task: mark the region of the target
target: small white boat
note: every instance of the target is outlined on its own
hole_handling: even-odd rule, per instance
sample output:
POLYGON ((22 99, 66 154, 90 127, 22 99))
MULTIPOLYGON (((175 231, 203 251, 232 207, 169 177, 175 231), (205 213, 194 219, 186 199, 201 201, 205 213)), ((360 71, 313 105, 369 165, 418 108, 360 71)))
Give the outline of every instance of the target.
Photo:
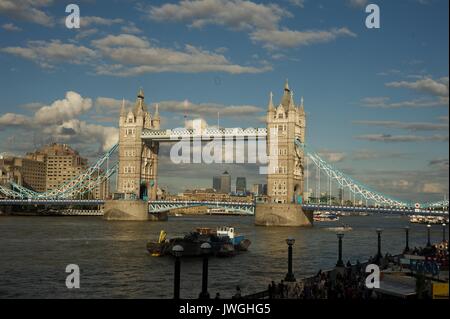
POLYGON ((353 230, 353 228, 347 225, 343 225, 338 227, 333 227, 325 228, 326 230, 338 232, 344 232, 353 230))
POLYGON ((339 220, 339 215, 338 217, 335 213, 329 212, 314 212, 314 217, 313 215, 314 221, 321 222, 325 221, 327 222, 332 221, 334 222, 339 220))

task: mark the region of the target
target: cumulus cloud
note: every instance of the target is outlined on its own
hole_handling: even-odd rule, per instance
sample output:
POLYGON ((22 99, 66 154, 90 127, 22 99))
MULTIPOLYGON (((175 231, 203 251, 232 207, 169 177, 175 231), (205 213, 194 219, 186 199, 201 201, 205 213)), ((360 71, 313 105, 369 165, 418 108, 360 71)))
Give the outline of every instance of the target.
POLYGON ((102 153, 108 150, 118 142, 118 129, 115 127, 109 127, 86 123, 85 121, 81 121, 77 119, 71 119, 71 120, 64 122, 60 125, 45 127, 43 131, 45 134, 53 136, 58 141, 70 144, 79 144, 90 145, 100 144, 102 153))
POLYGON ((391 121, 375 121, 367 120, 365 121, 354 121, 353 123, 361 125, 373 126, 377 126, 396 129, 402 129, 412 131, 448 131, 449 127, 448 124, 435 123, 419 122, 413 122, 407 123, 409 122, 391 121))
MULTIPOLYGON (((299 31, 280 28, 280 23, 283 18, 289 18, 293 16, 290 12, 274 4, 261 4, 250 1, 236 0, 183 0, 176 4, 165 4, 161 6, 152 6, 147 10, 150 18, 155 21, 162 22, 170 21, 187 23, 190 28, 200 28, 206 25, 219 25, 235 31, 247 31, 251 39, 254 43, 260 43, 265 47, 269 49, 290 48, 306 45, 329 42, 339 37, 346 36, 354 37, 356 35, 347 28, 334 28, 330 30, 321 30, 299 31)), ((305 1, 301 0, 290 0, 293 5, 303 7, 305 1)))
POLYGON ((9 47, 1 48, 0 52, 3 52, 18 56, 22 58, 30 60, 45 68, 51 68, 57 63, 69 63, 78 64, 90 62, 96 55, 93 50, 81 45, 76 45, 69 43, 63 43, 59 40, 52 40, 50 41, 28 41, 26 47, 9 47))
POLYGON ((261 73, 272 69, 268 66, 255 67, 232 64, 224 55, 200 49, 191 45, 186 45, 183 51, 159 47, 154 45, 144 38, 140 38, 133 35, 125 34, 121 34, 116 36, 110 35, 104 38, 92 41, 92 45, 98 49, 102 56, 119 64, 105 65, 99 65, 97 68, 97 73, 102 74, 120 76, 129 76, 147 73, 162 72, 181 72, 190 73, 220 71, 234 74, 249 73, 261 73))
POLYGON ((0 0, 0 15, 3 15, 17 19, 38 24, 49 27, 54 25, 54 19, 49 14, 45 12, 42 8, 51 5, 53 2, 53 0, 23 0, 19 1, 15 0, 0 0))
POLYGON ((92 100, 89 98, 84 98, 79 94, 69 90, 66 94, 65 99, 55 101, 51 105, 40 108, 35 114, 35 119, 37 123, 42 124, 55 124, 63 122, 74 118, 90 110, 92 106, 92 100))
POLYGON ((425 136, 405 135, 378 134, 370 134, 366 135, 355 136, 358 139, 373 142, 397 143, 404 142, 448 142, 449 138, 448 136, 440 135, 425 136))
POLYGON ((292 48, 300 46, 305 46, 314 44, 331 42, 339 37, 356 37, 356 34, 344 27, 345 28, 336 28, 329 30, 320 30, 296 31, 287 29, 277 30, 258 30, 250 34, 252 41, 262 43, 265 47, 270 49, 283 48, 292 48))
POLYGON ((281 18, 285 16, 292 16, 289 12, 274 4, 258 4, 251 1, 233 0, 183 0, 176 4, 165 4, 159 7, 153 6, 148 9, 150 19, 161 22, 171 21, 176 22, 186 22, 192 27, 198 28, 211 24, 225 26, 236 30, 251 29, 255 28, 260 29, 275 29, 281 18))
MULTIPOLYGON (((64 99, 54 101, 49 105, 42 105, 42 103, 32 103, 38 105, 42 106, 38 109, 29 109, 35 111, 34 115, 28 116, 20 114, 8 113, 0 116, 0 127, 14 127, 16 131, 15 135, 17 139, 24 138, 19 144, 25 144, 31 135, 35 137, 44 144, 51 142, 61 142, 75 145, 81 150, 86 152, 96 145, 99 146, 98 152, 104 152, 113 146, 118 141, 118 129, 115 127, 104 126, 88 123, 79 119, 80 116, 92 110, 93 103, 90 98, 82 97, 78 92, 67 91, 64 99)), ((101 97, 99 101, 105 105, 112 102, 101 97)))
POLYGON ((0 117, 0 124, 2 127, 13 126, 25 126, 30 124, 30 119, 26 116, 19 114, 11 113, 7 113, 1 116, 0 117))

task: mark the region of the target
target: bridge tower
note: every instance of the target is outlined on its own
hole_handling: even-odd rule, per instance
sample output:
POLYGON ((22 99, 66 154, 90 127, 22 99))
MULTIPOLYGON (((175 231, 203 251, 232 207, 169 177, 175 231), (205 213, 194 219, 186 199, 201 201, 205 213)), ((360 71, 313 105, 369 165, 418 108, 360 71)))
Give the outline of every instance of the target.
POLYGON ((294 142, 296 138, 305 143, 306 119, 302 97, 300 104, 296 105, 294 101, 294 93, 289 87, 288 81, 286 81, 281 101, 277 107, 274 106, 272 92, 270 96, 266 120, 267 122, 267 152, 277 152, 277 154, 269 154, 269 160, 267 182, 267 203, 257 204, 255 214, 255 221, 257 225, 274 226, 300 226, 312 224, 312 214, 303 212, 301 205, 303 201, 304 183, 304 152, 297 148, 294 142))
POLYGON ((124 101, 121 108, 119 123, 119 164, 118 183, 117 187, 118 193, 124 194, 126 198, 132 199, 155 200, 157 192, 157 185, 156 181, 157 175, 158 159, 159 143, 154 141, 146 143, 141 139, 141 134, 144 129, 160 129, 160 118, 157 105, 153 117, 147 109, 144 99, 144 92, 140 88, 134 107, 131 109, 127 110, 124 101))

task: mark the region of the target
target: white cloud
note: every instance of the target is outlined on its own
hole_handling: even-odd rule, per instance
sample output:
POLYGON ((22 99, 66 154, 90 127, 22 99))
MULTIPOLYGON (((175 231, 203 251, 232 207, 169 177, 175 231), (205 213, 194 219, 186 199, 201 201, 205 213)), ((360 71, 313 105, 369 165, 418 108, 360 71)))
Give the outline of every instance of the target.
POLYGON ((302 8, 304 8, 306 0, 288 0, 291 5, 296 6, 302 8))
POLYGON ((344 161, 347 157, 346 153, 333 151, 327 150, 322 150, 318 152, 320 156, 322 156, 327 162, 331 163, 335 163, 344 161))
POLYGON ((54 19, 44 11, 43 12, 42 7, 50 6, 53 2, 53 0, 0 0, 0 14, 5 15, 9 17, 34 23, 49 27, 54 25, 54 19))
POLYGON ((134 22, 129 22, 128 25, 122 26, 121 28, 121 32, 127 34, 139 34, 143 32, 141 29, 136 26, 134 22))
POLYGON ((73 119, 56 126, 52 126, 44 128, 43 132, 54 137, 57 141, 64 142, 71 144, 81 144, 85 146, 100 144, 102 153, 108 150, 118 142, 118 129, 115 127, 109 127, 86 123, 77 119, 73 119))
MULTIPOLYGON (((25 138, 30 139, 31 136, 35 137, 45 143, 52 141, 74 144, 82 150, 86 151, 92 149, 92 146, 99 145, 99 149, 102 153, 118 142, 118 129, 115 127, 104 126, 88 123, 79 119, 80 116, 92 110, 92 99, 83 97, 78 92, 68 91, 63 99, 55 101, 49 105, 40 107, 32 116, 10 113, 0 116, 0 127, 14 126, 19 134, 13 135, 17 137, 16 142, 20 144, 26 143, 25 139, 20 141, 19 138, 25 138)), ((105 99, 100 99, 105 106, 105 99)))
POLYGON ((30 119, 26 116, 19 114, 11 113, 7 113, 1 116, 0 117, 0 124, 2 127, 11 126, 25 126, 30 124, 30 119))
POLYGON ((204 50, 190 45, 186 45, 183 52, 171 49, 158 47, 154 45, 144 38, 140 38, 133 35, 121 34, 116 36, 110 35, 104 38, 92 41, 93 46, 95 46, 104 57, 112 60, 119 64, 105 65, 99 65, 96 70, 100 74, 119 76, 132 76, 146 73, 165 72, 180 72, 191 73, 219 71, 235 74, 248 73, 261 73, 272 69, 268 66, 255 67, 253 66, 244 66, 233 64, 223 55, 204 50))
POLYGON ((80 19, 80 26, 83 27, 88 27, 92 25, 110 26, 116 24, 120 24, 124 23, 124 20, 119 18, 112 19, 95 16, 81 16, 80 19))
MULTIPOLYGON (((187 23, 190 28, 199 28, 209 25, 219 25, 235 31, 248 31, 249 35, 253 42, 258 43, 262 43, 265 47, 270 49, 285 48, 290 48, 318 43, 323 43, 331 41, 342 36, 350 36, 352 37, 357 36, 347 28, 334 28, 330 30, 321 30, 299 31, 286 29, 281 29, 279 24, 283 18, 289 18, 293 16, 290 12, 274 4, 261 4, 250 1, 236 0, 182 0, 176 4, 165 4, 161 6, 155 6, 148 8, 149 16, 152 20, 160 22, 182 22, 187 23)), ((301 0, 290 0, 293 5, 303 7, 305 1, 301 0)))
POLYGON ((365 7, 368 3, 368 0, 346 0, 348 6, 357 8, 361 8, 365 7))
POLYGON ((127 100, 123 100, 106 97, 97 97, 95 101, 95 107, 97 111, 97 113, 107 112, 109 114, 113 113, 114 114, 119 113, 121 106, 124 101, 125 105, 126 106, 132 104, 132 102, 127 100))
POLYGON ((386 84, 387 87, 398 88, 406 88, 421 92, 427 93, 434 96, 442 97, 446 97, 448 102, 449 92, 449 77, 443 77, 439 79, 435 80, 431 78, 427 77, 427 78, 420 79, 414 82, 401 81, 395 82, 391 82, 386 84))
POLYGON ((370 134, 366 135, 355 136, 358 139, 373 142, 397 143, 404 142, 449 142, 449 136, 439 135, 425 136, 403 135, 379 134, 370 134))
POLYGON ((182 114, 186 111, 189 116, 196 116, 217 117, 218 112, 220 113, 220 117, 232 117, 251 116, 255 116, 265 111, 264 110, 255 106, 249 105, 226 105, 215 103, 192 103, 185 101, 163 101, 159 102, 158 101, 159 107, 160 112, 170 112, 182 114))
POLYGON ((92 106, 92 100, 89 98, 84 98, 79 94, 69 90, 66 94, 65 99, 57 100, 50 105, 40 108, 35 114, 35 119, 38 124, 55 124, 63 122, 74 118, 90 110, 92 106))
POLYGON ((233 0, 183 0, 176 4, 165 4, 159 7, 154 6, 149 9, 149 17, 155 21, 164 22, 169 21, 189 23, 190 26, 198 28, 207 25, 219 25, 228 27, 235 30, 252 29, 275 29, 282 17, 286 16, 290 18, 291 14, 277 5, 271 4, 259 4, 251 1, 233 0))
POLYGON ((377 126, 395 129, 401 129, 413 131, 448 131, 449 127, 448 123, 446 124, 439 123, 417 122, 411 122, 389 121, 380 121, 366 120, 364 121, 354 121, 355 124, 373 126, 377 126))
POLYGON ((9 47, 1 48, 0 52, 3 52, 18 56, 22 58, 30 60, 45 68, 50 68, 57 63, 70 63, 77 64, 86 63, 95 57, 95 52, 85 46, 68 43, 63 43, 59 40, 53 40, 49 41, 28 41, 26 47, 9 47))
POLYGON ((442 185, 443 184, 430 182, 431 183, 424 183, 422 190, 423 193, 430 193, 441 194, 446 193, 446 188, 442 185))
POLYGON ((361 100, 361 104, 366 107, 375 108, 395 109, 396 108, 426 108, 433 107, 448 106, 448 99, 442 98, 443 97, 432 99, 427 99, 423 98, 411 100, 396 102, 391 102, 390 97, 368 97, 361 100))
POLYGON ((21 28, 17 26, 12 23, 5 23, 7 24, 3 24, 2 27, 4 30, 9 31, 15 32, 22 31, 22 29, 21 28))
POLYGON ((262 43, 265 47, 270 49, 285 48, 292 48, 300 46, 305 46, 314 44, 331 42, 339 37, 356 37, 356 34, 344 27, 345 28, 334 29, 323 31, 325 30, 296 31, 287 29, 279 30, 259 30, 251 33, 250 36, 253 41, 262 43))

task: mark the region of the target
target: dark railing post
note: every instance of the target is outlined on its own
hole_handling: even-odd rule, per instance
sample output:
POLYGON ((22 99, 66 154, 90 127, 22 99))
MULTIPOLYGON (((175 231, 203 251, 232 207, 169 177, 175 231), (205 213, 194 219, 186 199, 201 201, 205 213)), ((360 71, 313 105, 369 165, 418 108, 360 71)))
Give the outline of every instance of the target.
POLYGON ((431 247, 431 226, 429 223, 427 226, 427 247, 431 247))
POLYGON ((202 283, 202 290, 199 296, 199 299, 210 299, 210 296, 208 292, 208 261, 209 255, 211 251, 212 246, 208 243, 206 242, 201 245, 201 249, 203 256, 203 262, 202 283))
POLYGON ((377 234, 377 248, 376 263, 380 263, 381 259, 382 259, 381 248, 381 239, 382 229, 379 228, 376 230, 377 234))
POLYGON ((344 236, 344 234, 343 233, 339 233, 337 234, 338 240, 338 260, 336 266, 337 267, 344 267, 344 263, 342 259, 342 239, 344 236))
POLYGON ((288 273, 286 274, 285 281, 288 282, 295 282, 296 280, 294 274, 293 275, 292 264, 293 260, 292 256, 293 252, 293 248, 292 247, 295 242, 295 239, 290 238, 286 240, 286 242, 288 245, 288 273))
POLYGON ((443 230, 443 242, 447 241, 446 240, 446 224, 444 223, 442 224, 443 230))
POLYGON ((410 228, 411 227, 407 226, 405 228, 405 238, 406 236, 405 240, 406 240, 404 252, 405 253, 409 252, 410 248, 409 250, 409 232, 410 228))
POLYGON ((180 259, 184 250, 182 246, 178 245, 177 245, 172 248, 173 253, 175 257, 175 262, 174 283, 174 299, 177 299, 176 300, 180 299, 180 281, 181 265, 181 261, 180 259))

